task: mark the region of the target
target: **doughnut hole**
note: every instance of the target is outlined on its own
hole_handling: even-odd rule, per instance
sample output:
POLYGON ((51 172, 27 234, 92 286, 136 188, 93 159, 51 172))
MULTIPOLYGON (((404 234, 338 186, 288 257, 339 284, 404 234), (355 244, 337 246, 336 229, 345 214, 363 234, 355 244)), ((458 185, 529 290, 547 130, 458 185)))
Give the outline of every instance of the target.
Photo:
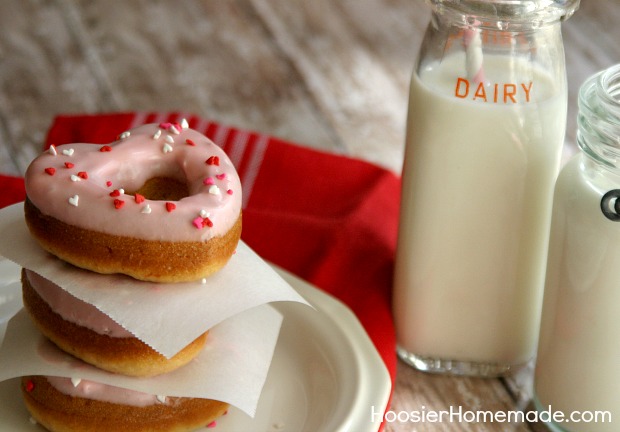
POLYGON ((126 193, 132 195, 139 194, 150 200, 165 201, 178 201, 190 195, 188 187, 186 183, 170 177, 153 177, 145 182, 138 190, 126 193))

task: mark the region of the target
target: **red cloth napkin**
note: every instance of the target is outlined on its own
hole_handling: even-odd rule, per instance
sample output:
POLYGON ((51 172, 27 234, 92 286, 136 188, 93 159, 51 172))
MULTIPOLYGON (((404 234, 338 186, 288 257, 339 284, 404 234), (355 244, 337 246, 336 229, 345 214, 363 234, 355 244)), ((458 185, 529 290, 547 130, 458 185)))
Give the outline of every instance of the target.
MULTIPOLYGON (((400 179, 391 172, 359 160, 312 150, 273 137, 229 127, 194 116, 182 116, 178 113, 122 113, 118 114, 62 116, 56 118, 48 134, 46 145, 84 142, 103 144, 115 140, 119 133, 144 123, 173 122, 186 118, 191 127, 205 134, 225 150, 235 165, 242 181, 244 203, 243 240, 261 256, 304 279, 336 297, 349 306, 363 325, 384 361, 394 383, 396 368, 395 339, 391 310, 391 288, 397 229, 400 188, 400 179)), ((23 179, 0 176, 0 207, 24 200, 23 179)))

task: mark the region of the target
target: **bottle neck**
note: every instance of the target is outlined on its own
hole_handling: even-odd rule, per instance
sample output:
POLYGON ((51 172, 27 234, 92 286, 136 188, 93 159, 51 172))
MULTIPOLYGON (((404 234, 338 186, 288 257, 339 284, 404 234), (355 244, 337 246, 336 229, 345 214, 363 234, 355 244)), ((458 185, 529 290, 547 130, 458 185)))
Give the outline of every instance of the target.
POLYGON ((620 170, 620 63, 591 77, 583 84, 580 90, 578 100, 578 119, 577 142, 582 151, 599 164, 614 170, 620 170))

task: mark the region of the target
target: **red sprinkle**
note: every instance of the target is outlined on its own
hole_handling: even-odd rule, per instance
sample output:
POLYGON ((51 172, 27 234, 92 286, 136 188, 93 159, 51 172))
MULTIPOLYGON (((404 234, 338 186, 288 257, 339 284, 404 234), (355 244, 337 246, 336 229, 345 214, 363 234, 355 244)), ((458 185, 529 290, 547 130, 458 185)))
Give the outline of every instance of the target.
POLYGON ((112 197, 117 197, 121 195, 119 190, 117 189, 116 189, 109 194, 112 197))
POLYGON ((108 180, 107 182, 106 180, 106 186, 108 187, 112 186, 112 182, 108 180))
POLYGON ((211 156, 206 160, 206 164, 208 165, 212 165, 219 166, 220 161, 218 156, 211 156))
POLYGON ((185 143, 186 141, 186 145, 187 144, 191 146, 196 146, 195 142, 194 141, 190 139, 186 139, 185 143))
POLYGON ((47 167, 49 168, 45 168, 44 170, 48 175, 53 176, 55 174, 56 170, 56 169, 52 167, 47 167))
POLYGON ((141 203, 145 201, 145 197, 143 195, 136 193, 134 197, 136 203, 141 203))
POLYGON ((176 205, 174 203, 170 202, 166 202, 165 204, 167 212, 171 212, 176 209, 176 205))
POLYGON ((69 162, 65 162, 64 164, 66 168, 70 169, 74 167, 74 163, 69 162))
POLYGON ((203 219, 203 226, 213 227, 213 223, 208 217, 203 219))
POLYGON ((232 195, 233 194, 233 190, 232 189, 228 189, 227 192, 228 195, 232 195))
POLYGON ((105 145, 101 147, 99 151, 102 152, 108 152, 112 151, 112 147, 108 145, 105 145))
POLYGON ((216 421, 213 421, 206 426, 208 428, 212 428, 216 427, 217 423, 216 421))
POLYGON ((115 199, 114 202, 114 206, 116 209, 120 209, 124 206, 125 202, 125 201, 119 199, 115 199))
POLYGON ((79 171, 77 175, 81 178, 84 179, 88 179, 88 175, 87 172, 83 171, 80 172, 79 171))
POLYGON ((29 393, 33 391, 35 387, 34 382, 30 380, 28 380, 25 385, 25 390, 29 393))

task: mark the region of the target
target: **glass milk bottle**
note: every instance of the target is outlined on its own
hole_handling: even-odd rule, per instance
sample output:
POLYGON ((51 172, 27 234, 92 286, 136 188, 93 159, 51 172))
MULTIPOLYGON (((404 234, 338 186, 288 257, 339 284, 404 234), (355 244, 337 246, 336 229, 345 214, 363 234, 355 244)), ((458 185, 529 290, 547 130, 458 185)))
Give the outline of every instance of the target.
POLYGON ((580 0, 427 0, 433 12, 411 80, 405 156, 403 168, 400 222, 395 272, 393 303, 399 357, 419 370, 467 375, 496 376, 529 361, 535 354, 540 318, 553 185, 558 172, 566 126, 567 88, 560 22, 572 14, 580 0))
POLYGON ((620 342, 618 338, 620 318, 620 86, 620 64, 589 78, 580 89, 577 141, 581 151, 566 164, 557 180, 553 205, 552 222, 540 339, 535 376, 535 390, 538 408, 562 412, 567 419, 575 410, 587 414, 581 422, 559 423, 566 432, 617 432, 620 428, 620 342), (590 413, 600 412, 598 421, 590 420, 590 413))

